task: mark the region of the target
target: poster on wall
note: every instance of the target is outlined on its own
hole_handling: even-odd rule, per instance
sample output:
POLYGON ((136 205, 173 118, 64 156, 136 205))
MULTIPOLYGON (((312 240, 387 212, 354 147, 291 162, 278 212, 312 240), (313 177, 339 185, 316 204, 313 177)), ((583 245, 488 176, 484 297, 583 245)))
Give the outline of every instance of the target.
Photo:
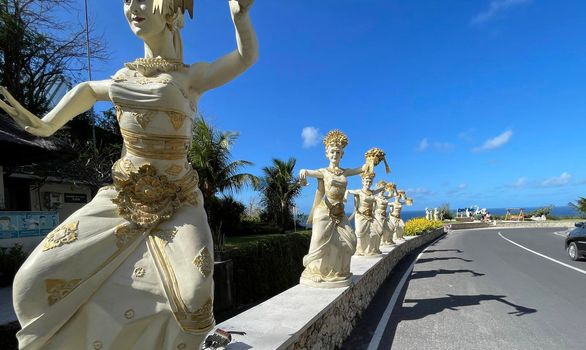
POLYGON ((10 239, 24 237, 44 236, 53 230, 59 223, 59 218, 58 213, 54 212, 0 212, 0 239, 10 239))

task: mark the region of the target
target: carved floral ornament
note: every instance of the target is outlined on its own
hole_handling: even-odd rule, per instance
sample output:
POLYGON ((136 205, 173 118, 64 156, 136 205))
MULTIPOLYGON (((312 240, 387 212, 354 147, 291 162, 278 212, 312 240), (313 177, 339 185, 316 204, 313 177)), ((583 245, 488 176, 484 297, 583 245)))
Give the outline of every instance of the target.
POLYGON ((112 200, 118 207, 119 214, 124 218, 142 227, 153 227, 163 221, 170 219, 174 213, 182 204, 179 194, 182 189, 176 183, 168 180, 167 176, 163 175, 157 175, 156 168, 149 164, 145 164, 138 169, 138 171, 129 173, 127 178, 123 178, 114 173, 114 182, 119 192, 117 197, 112 200))
POLYGON ((213 269, 213 263, 211 254, 207 247, 204 247, 194 259, 193 263, 202 275, 206 278, 212 273, 213 269))
POLYGON ((74 222, 65 223, 55 229, 55 230, 48 234, 43 244, 43 251, 47 251, 64 245, 69 244, 77 240, 79 221, 72 221, 74 222))

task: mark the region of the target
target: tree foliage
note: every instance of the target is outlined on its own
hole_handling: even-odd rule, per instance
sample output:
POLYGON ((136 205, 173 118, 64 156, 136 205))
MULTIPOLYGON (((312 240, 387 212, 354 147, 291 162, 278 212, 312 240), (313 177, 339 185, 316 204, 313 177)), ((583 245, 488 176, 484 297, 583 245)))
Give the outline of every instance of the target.
MULTIPOLYGON (((58 10, 68 10, 71 14, 73 0, 0 0, 0 84, 6 87, 21 104, 34 114, 40 115, 47 111, 53 95, 61 84, 73 80, 75 76, 85 69, 85 59, 87 52, 84 26, 64 22, 62 18, 57 19, 54 13, 58 10)), ((92 57, 102 59, 107 55, 100 39, 90 42, 92 57)))
POLYGON ((216 129, 205 121, 201 116, 195 120, 193 131, 193 140, 189 155, 190 162, 199 175, 200 185, 204 198, 204 205, 213 197, 220 193, 231 194, 249 185, 255 188, 259 185, 259 179, 255 176, 249 173, 241 173, 240 171, 243 167, 253 165, 251 162, 244 160, 232 160, 231 151, 231 147, 238 138, 238 134, 233 132, 223 132, 216 129))
POLYGON ((575 202, 571 202, 567 204, 571 207, 572 207, 580 213, 582 217, 586 217, 586 198, 584 197, 579 197, 575 202))
POLYGON ((267 221, 274 223, 280 226, 283 231, 293 227, 293 215, 294 199, 300 194, 301 188, 299 184, 298 178, 293 175, 296 162, 296 158, 291 158, 286 161, 275 159, 272 160, 272 165, 263 168, 263 176, 261 184, 262 198, 262 203, 264 207, 263 218, 267 221))

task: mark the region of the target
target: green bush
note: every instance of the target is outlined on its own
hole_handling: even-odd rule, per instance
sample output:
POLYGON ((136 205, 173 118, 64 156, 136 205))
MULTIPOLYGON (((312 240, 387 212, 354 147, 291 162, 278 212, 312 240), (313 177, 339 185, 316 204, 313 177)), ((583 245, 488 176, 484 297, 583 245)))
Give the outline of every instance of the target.
POLYGON ((414 218, 407 221, 405 225, 405 234, 409 236, 413 236, 417 235, 443 227, 443 221, 437 220, 429 220, 425 218, 414 218))
POLYGON ((5 247, 0 247, 0 287, 4 287, 9 286, 12 284, 15 274, 26 259, 27 255, 24 251, 22 245, 18 244, 13 245, 15 246, 9 248, 5 247))
POLYGON ((302 259, 308 252, 310 240, 310 233, 290 233, 257 240, 226 251, 221 253, 223 260, 232 259, 234 268, 233 273, 233 287, 232 294, 235 305, 243 305, 260 301, 273 296, 297 284, 303 270, 302 259))

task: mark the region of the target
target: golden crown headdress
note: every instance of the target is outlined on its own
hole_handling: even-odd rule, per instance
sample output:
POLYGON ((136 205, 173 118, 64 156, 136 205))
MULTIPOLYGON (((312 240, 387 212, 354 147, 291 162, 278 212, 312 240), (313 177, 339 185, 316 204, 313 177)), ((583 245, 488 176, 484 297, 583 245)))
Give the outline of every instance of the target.
POLYGON ((334 146, 342 148, 345 148, 348 144, 348 137, 342 132, 339 130, 335 129, 328 132, 323 141, 323 143, 326 148, 330 146, 334 146))
POLYGON ((362 172, 361 176, 363 180, 364 179, 370 179, 370 180, 374 179, 375 175, 375 173, 373 172, 362 172))
POLYGON ((171 11, 171 16, 178 12, 182 14, 187 10, 189 14, 190 18, 193 18, 194 0, 154 0, 153 5, 154 5, 153 10, 155 13, 157 10, 161 13, 164 13, 164 7, 167 6, 171 11))
POLYGON ((387 183, 383 180, 379 180, 376 184, 377 188, 379 188, 386 187, 387 183))
POLYGON ((387 161, 385 157, 386 155, 382 149, 378 148, 372 148, 365 153, 366 164, 367 166, 364 172, 374 172, 374 167, 382 161, 384 161, 386 173, 389 174, 390 172, 390 168, 387 161))

